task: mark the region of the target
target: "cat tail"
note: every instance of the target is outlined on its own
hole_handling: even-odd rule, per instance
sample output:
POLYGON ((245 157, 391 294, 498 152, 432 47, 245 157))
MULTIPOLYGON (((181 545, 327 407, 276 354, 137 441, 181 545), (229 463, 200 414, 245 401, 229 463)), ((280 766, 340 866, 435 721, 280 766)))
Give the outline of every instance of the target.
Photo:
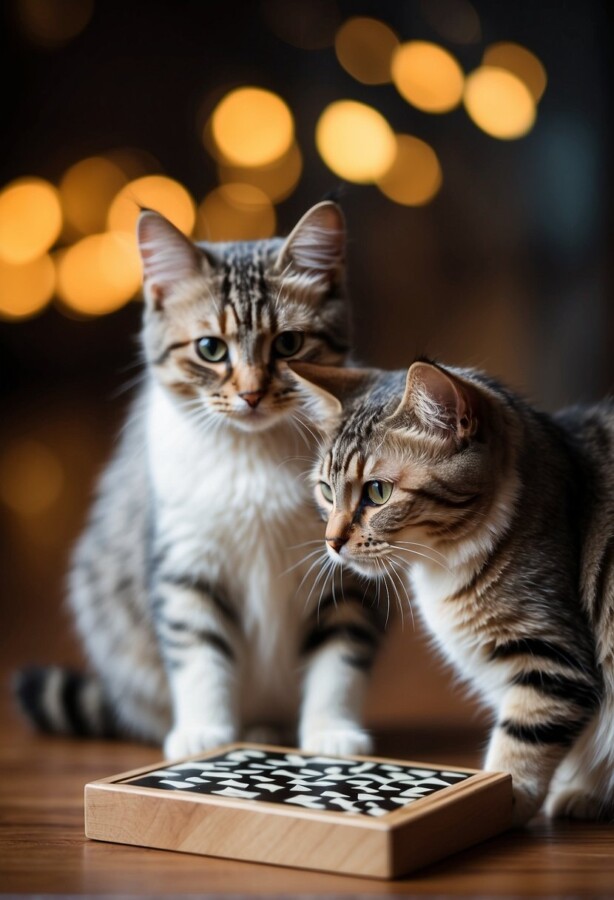
POLYGON ((17 672, 14 677, 14 693, 24 715, 38 730, 48 733, 95 737, 115 737, 117 733, 110 707, 105 697, 101 682, 94 676, 58 666, 31 666, 17 672))

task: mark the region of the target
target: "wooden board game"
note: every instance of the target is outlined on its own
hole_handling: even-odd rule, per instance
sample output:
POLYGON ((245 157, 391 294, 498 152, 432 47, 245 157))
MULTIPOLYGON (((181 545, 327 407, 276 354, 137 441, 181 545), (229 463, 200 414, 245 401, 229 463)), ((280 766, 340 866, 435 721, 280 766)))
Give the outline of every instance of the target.
POLYGON ((87 784, 85 788, 86 835, 93 839, 257 862, 392 879, 504 831, 511 822, 512 794, 510 775, 373 757, 325 757, 288 748, 234 744, 173 763, 165 762, 87 784))

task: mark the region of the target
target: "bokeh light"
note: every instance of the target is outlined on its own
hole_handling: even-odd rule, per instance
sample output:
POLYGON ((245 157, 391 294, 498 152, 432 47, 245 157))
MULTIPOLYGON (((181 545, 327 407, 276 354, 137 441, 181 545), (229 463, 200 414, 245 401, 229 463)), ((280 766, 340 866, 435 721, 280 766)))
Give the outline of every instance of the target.
POLYGON ((0 498, 12 511, 25 518, 33 518, 46 512, 59 500, 64 486, 65 478, 63 468, 56 454, 44 444, 33 439, 25 438, 12 441, 0 455, 0 498))
POLYGON ((91 19, 94 8, 94 0, 19 0, 15 5, 19 25, 23 33, 35 43, 52 48, 64 45, 83 31, 91 19))
POLYGON ((109 159, 101 157, 90 157, 71 166, 63 176, 60 183, 60 195, 66 223, 81 235, 95 233, 104 230, 108 211, 112 201, 127 180, 121 168, 109 159))
POLYGON ((11 265, 0 260, 0 318, 11 320, 26 319, 42 311, 52 298, 55 285, 55 267, 49 255, 47 254, 22 265, 11 265))
POLYGON ((198 239, 209 241, 251 240, 271 237, 275 234, 276 222, 275 210, 267 194, 251 184, 231 183, 216 188, 204 198, 198 209, 196 235, 198 239))
POLYGON ((474 43, 481 39, 481 29, 480 20, 477 12, 469 0, 421 0, 421 8, 424 18, 438 33, 441 37, 450 42, 464 45, 474 43))
POLYGON ((284 200, 294 191, 301 177, 303 165, 302 154, 295 141, 288 152, 277 161, 268 166, 253 168, 247 168, 219 165, 219 178, 222 183, 240 183, 253 185, 265 193, 273 203, 278 203, 284 200))
POLYGON ((392 63, 392 78, 399 92, 407 101, 420 110, 432 113, 444 113, 456 107, 462 100, 464 79, 463 72, 458 62, 448 51, 436 44, 423 41, 410 41, 399 46, 394 53, 392 63))
POLYGON ((121 170, 125 176, 127 180, 134 180, 145 175, 162 172, 162 168, 159 161, 149 152, 141 148, 131 147, 119 147, 105 152, 104 157, 109 160, 121 170))
POLYGON ((268 165, 283 156, 291 147, 294 137, 294 120, 286 103, 275 93, 257 87, 241 87, 232 91, 222 99, 213 112, 211 122, 212 135, 218 149, 227 162, 234 165, 247 167, 268 165))
POLYGON ((64 304, 73 311, 83 315, 92 316, 110 313, 124 305, 137 293, 141 280, 141 265, 134 236, 119 232, 86 236, 58 256, 58 295, 64 304))
POLYGON ((481 66, 467 77, 464 98, 464 103, 470 117, 478 127, 491 136, 499 139, 508 140, 520 138, 530 131, 534 123, 536 115, 535 103, 531 94, 524 82, 506 70, 488 66, 481 66))
POLYGON ((357 80, 366 84, 381 84, 391 81, 390 68, 392 55, 399 43, 398 39, 394 31, 384 23, 376 19, 365 17, 354 17, 347 20, 340 28, 335 39, 335 47, 337 58, 345 70, 357 80))
POLYGON ((421 206, 432 200, 442 185, 442 172, 436 153, 427 143, 413 136, 402 134, 396 136, 396 154, 392 165, 377 183, 381 191, 388 197, 399 204, 411 206, 421 206))
POLYGON ((391 165, 396 151, 395 137, 390 127, 382 115, 370 106, 353 101, 341 100, 330 104, 321 115, 316 126, 316 144, 319 152, 327 166, 340 177, 356 183, 368 183, 378 180, 391 165))
POLYGON ((108 212, 107 225, 110 231, 124 231, 134 234, 139 213, 141 207, 153 209, 164 216, 186 235, 190 235, 193 229, 195 220, 195 203, 186 189, 175 180, 162 175, 148 175, 130 182, 121 189, 114 199, 108 212))
POLYGON ((532 95, 535 102, 539 102, 546 88, 547 80, 545 68, 537 57, 527 49, 513 42, 499 42, 489 46, 485 51, 482 60, 483 65, 507 70, 518 77, 526 86, 532 95))
POLYGON ((23 178, 9 184, 0 194, 0 260, 13 264, 22 264, 33 260, 45 253, 56 241, 60 233, 62 225, 62 214, 58 192, 49 182, 39 178, 23 178))

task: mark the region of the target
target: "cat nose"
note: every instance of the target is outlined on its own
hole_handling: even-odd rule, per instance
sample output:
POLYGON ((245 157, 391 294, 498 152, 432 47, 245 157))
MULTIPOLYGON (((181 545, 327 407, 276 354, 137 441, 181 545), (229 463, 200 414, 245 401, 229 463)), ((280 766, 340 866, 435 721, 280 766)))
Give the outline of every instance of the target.
POLYGON ((255 409, 258 405, 262 399, 264 395, 264 391, 250 391, 246 392, 240 392, 239 395, 248 405, 250 408, 255 409))
POLYGON ((339 553, 344 544, 348 541, 348 537, 344 536, 336 536, 334 537, 326 537, 326 542, 335 552, 339 553))

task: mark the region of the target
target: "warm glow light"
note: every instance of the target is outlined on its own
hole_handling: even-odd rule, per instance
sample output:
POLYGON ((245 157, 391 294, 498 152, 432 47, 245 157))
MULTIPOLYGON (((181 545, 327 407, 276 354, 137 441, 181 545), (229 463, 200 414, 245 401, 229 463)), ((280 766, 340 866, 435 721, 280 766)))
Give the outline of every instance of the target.
POLYGON ((112 201, 127 180, 121 169, 110 160, 100 157, 91 157, 74 164, 64 175, 60 184, 60 194, 66 223, 81 234, 90 234, 104 230, 108 211, 112 201))
POLYGON ((140 207, 150 208, 162 214, 185 234, 190 235, 193 229, 195 218, 195 204, 189 193, 182 185, 170 178, 159 175, 150 175, 134 180, 123 187, 112 202, 107 219, 108 228, 112 231, 126 231, 133 234, 135 229, 140 207))
POLYGON ((340 177, 356 183, 368 183, 377 180, 389 167, 393 161, 396 149, 394 134, 385 119, 373 108, 354 101, 341 100, 333 103, 324 110, 316 126, 316 144, 319 152, 327 166, 340 177))
POLYGON ((492 137, 509 140, 524 136, 532 127, 535 121, 536 111, 534 100, 524 82, 506 70, 483 65, 467 77, 464 100, 465 106, 469 115, 476 125, 492 137))
POLYGON ((424 141, 409 135, 397 135, 396 140, 397 146, 396 155, 391 167, 377 183, 384 194, 396 202, 404 205, 417 206, 427 204, 436 194, 442 185, 442 173, 438 159, 433 149, 424 141))
POLYGON ((55 269, 51 258, 46 254, 30 262, 20 265, 11 265, 0 261, 0 318, 12 320, 28 318, 40 312, 47 304, 53 295, 55 283, 55 269))
POLYGON ((57 190, 47 181, 37 178, 23 178, 9 184, 0 195, 0 259, 11 264, 22 264, 33 260, 45 253, 53 244, 59 236, 62 225, 62 213, 57 190))
POLYGON ((301 152, 297 144, 293 143, 292 147, 281 159, 266 167, 250 168, 244 168, 221 165, 219 169, 220 180, 224 183, 240 183, 253 185, 263 191, 273 203, 278 203, 287 198, 294 190, 299 182, 302 171, 303 164, 301 152))
POLYGON ((398 90, 405 99, 417 108, 430 113, 444 113, 456 107, 462 99, 464 78, 462 70, 455 58, 447 51, 438 45, 422 41, 410 41, 399 46, 393 55, 392 68, 392 78, 398 90))
POLYGON ((347 72, 360 82, 367 84, 382 84, 390 81, 390 64, 392 55, 399 43, 397 36, 387 25, 376 19, 365 17, 353 17, 346 21, 338 31, 335 41, 336 54, 340 63, 347 72))
POLYGON ((134 237, 121 232, 91 235, 84 238, 60 254, 58 262, 58 296, 71 309, 84 315, 100 315, 112 312, 122 306, 135 295, 139 288, 141 277, 141 267, 134 237))
POLYGON ((82 32, 89 22, 93 13, 94 5, 94 0, 20 0, 15 5, 19 24, 26 36, 36 43, 51 47, 59 46, 66 43, 82 32))
POLYGON ((142 176, 156 172, 160 172, 162 168, 158 160, 149 152, 139 148, 131 147, 120 147, 106 152, 103 157, 109 160, 121 170, 127 180, 134 180, 142 176))
POLYGON ((238 166, 262 166, 270 164, 288 152, 294 139, 294 121, 288 106, 279 96, 269 91, 252 87, 243 87, 234 90, 225 96, 214 110, 211 122, 212 136, 219 151, 228 163, 238 166))
POLYGON ((276 223, 275 211, 269 198, 265 193, 252 185, 235 183, 220 186, 207 195, 199 207, 198 211, 196 235, 198 239, 209 241, 252 240, 271 237, 275 233, 276 223))
POLYGON ((60 496, 64 485, 64 474, 62 466, 56 455, 45 445, 33 439, 21 439, 9 444, 0 457, 0 499, 16 513, 26 518, 35 517, 44 513, 56 503, 60 496))
POLYGON ((537 57, 527 49, 513 42, 499 42, 490 46, 485 50, 482 61, 483 65, 507 70, 523 81, 537 103, 541 98, 546 88, 547 80, 545 68, 537 57))

